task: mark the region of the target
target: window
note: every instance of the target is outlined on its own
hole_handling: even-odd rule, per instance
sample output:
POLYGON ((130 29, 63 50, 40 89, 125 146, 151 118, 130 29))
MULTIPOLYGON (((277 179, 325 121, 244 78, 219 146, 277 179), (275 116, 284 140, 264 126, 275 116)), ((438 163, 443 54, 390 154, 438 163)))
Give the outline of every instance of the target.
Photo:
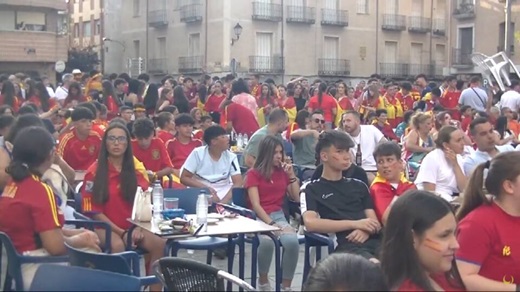
POLYGON ((413 64, 422 64, 422 58, 423 44, 421 43, 413 43, 411 44, 410 59, 410 63, 413 64))
POLYGON ((324 40, 324 47, 323 58, 328 59, 338 59, 339 45, 339 37, 325 37, 324 40))
POLYGON ((398 46, 397 42, 391 41, 387 41, 386 40, 385 45, 384 59, 386 63, 396 63, 397 59, 397 46, 398 46))
POLYGON ((140 0, 134 0, 133 3, 133 16, 135 17, 140 16, 140 0))
POLYGON ((385 1, 386 7, 386 13, 388 14, 397 15, 398 13, 398 1, 396 0, 387 0, 385 1))
POLYGON ((74 30, 73 35, 74 33, 74 38, 79 38, 80 34, 80 32, 79 23, 75 23, 74 26, 74 30))
POLYGON ((357 14, 368 14, 369 12, 369 7, 368 9, 369 1, 367 0, 358 0, 357 3, 357 14))
POLYGON ((138 40, 134 40, 133 42, 134 52, 135 58, 139 58, 140 56, 140 41, 138 40))
POLYGON ((16 28, 20 30, 41 31, 46 31, 46 14, 38 12, 24 12, 18 11, 16 14, 16 28))
POLYGON ((166 50, 167 52, 166 45, 166 37, 161 37, 157 39, 158 46, 157 47, 158 51, 157 54, 158 58, 163 59, 161 58, 166 58, 166 50))
POLYGON ((414 16, 422 16, 423 14, 423 0, 413 0, 412 2, 411 15, 414 16))
POLYGON ((0 30, 15 30, 15 13, 14 11, 4 10, 0 10, 0 30))
POLYGON ((90 37, 92 35, 91 30, 91 23, 90 21, 87 21, 83 22, 83 37, 90 37))
POLYGON ((445 49, 445 45, 441 44, 437 44, 435 48, 435 64, 438 66, 445 66, 445 56, 446 54, 445 49))
POLYGON ((196 34, 190 34, 189 37, 189 56, 199 56, 200 54, 200 34, 198 33, 194 33, 196 34))
POLYGON ((95 28, 95 35, 100 35, 101 33, 101 22, 98 18, 98 20, 95 20, 94 25, 95 25, 94 30, 95 28))

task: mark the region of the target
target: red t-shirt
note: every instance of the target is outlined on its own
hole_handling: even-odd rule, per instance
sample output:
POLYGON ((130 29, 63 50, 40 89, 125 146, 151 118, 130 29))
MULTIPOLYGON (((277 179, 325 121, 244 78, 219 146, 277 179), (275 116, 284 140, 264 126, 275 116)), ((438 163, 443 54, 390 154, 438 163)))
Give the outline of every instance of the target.
POLYGON ((253 133, 259 129, 259 125, 257 120, 254 115, 250 110, 243 106, 237 103, 233 102, 226 107, 226 115, 227 121, 232 123, 234 129, 237 134, 247 134, 250 138, 253 133))
POLYGON ((323 94, 322 102, 320 106, 317 95, 310 98, 308 105, 309 111, 309 112, 313 113, 312 112, 317 109, 321 109, 324 113, 324 118, 326 122, 333 122, 334 117, 333 116, 333 109, 337 109, 337 104, 335 99, 331 96, 327 94, 323 94))
MULTIPOLYGON (((281 167, 275 167, 270 180, 268 180, 261 175, 256 169, 250 169, 247 173, 245 188, 257 187, 259 194, 260 204, 267 214, 282 210, 284 199, 289 183, 289 177, 281 167)), ((250 202, 248 204, 250 209, 251 207, 250 202)))
POLYGON ((107 109, 107 115, 109 120, 117 116, 118 116, 119 111, 119 107, 115 100, 114 100, 113 96, 108 96, 107 99, 106 103, 107 109))
POLYGON ((349 110, 353 110, 354 108, 352 104, 348 98, 349 97, 344 97, 339 100, 339 102, 338 102, 342 110, 346 111, 349 110))
POLYGON ((470 212, 459 224, 457 237, 460 247, 456 254, 457 260, 463 261, 480 266, 479 275, 492 280, 507 283, 520 284, 520 238, 517 233, 520 227, 520 217, 515 217, 504 212, 497 204, 493 203, 490 205, 483 205, 470 212))
POLYGON ((204 131, 202 129, 198 129, 193 131, 193 138, 199 140, 203 141, 204 131))
MULTIPOLYGON (((19 109, 20 105, 20 103, 19 99, 15 96, 13 102, 12 108, 13 108, 14 113, 17 113, 19 109)), ((6 104, 4 99, 4 95, 0 95, 0 105, 4 105, 6 104)))
POLYGON ((404 96, 402 92, 397 92, 395 96, 400 102, 403 108, 403 112, 405 112, 409 110, 413 110, 413 106, 415 101, 416 101, 411 94, 404 96))
POLYGON ((163 141, 164 145, 165 144, 170 140, 175 138, 175 136, 171 133, 167 131, 162 130, 158 130, 156 135, 157 137, 158 138, 163 141))
MULTIPOLYGON (((454 284, 450 283, 444 274, 441 274, 437 275, 431 276, 432 280, 434 280, 436 284, 440 286, 444 291, 466 291, 463 287, 459 287, 455 286, 457 284, 454 284)), ((415 284, 408 279, 401 284, 397 290, 398 291, 426 291, 415 284)))
POLYGON ((102 140, 98 133, 91 131, 86 140, 80 140, 76 135, 76 131, 67 132, 60 140, 57 152, 74 170, 86 170, 97 160, 102 140))
POLYGON ((37 96, 33 96, 27 100, 31 103, 35 104, 38 108, 39 109, 45 112, 52 110, 57 107, 59 106, 54 98, 50 98, 48 101, 48 105, 49 105, 48 109, 46 110, 42 108, 42 104, 40 98, 37 96))
MULTIPOLYGON (((121 180, 120 173, 115 169, 111 163, 108 163, 108 190, 109 196, 108 201, 104 204, 96 204, 93 200, 92 193, 97 167, 97 161, 88 169, 85 175, 82 191, 82 207, 84 212, 92 214, 101 213, 108 217, 109 220, 120 228, 125 229, 129 229, 132 225, 126 220, 131 217, 133 206, 133 202, 128 202, 123 199, 120 186, 121 180)), ((147 174, 136 170, 137 181, 138 185, 144 190, 148 189, 149 185, 147 174)))
POLYGON ((296 103, 295 102, 294 97, 287 97, 287 99, 285 100, 281 98, 277 98, 276 101, 277 105, 282 109, 291 109, 296 107, 296 103))
POLYGON ((466 132, 468 129, 472 121, 472 117, 471 116, 469 117, 464 116, 462 119, 461 123, 461 127, 464 132, 466 132))
POLYGON ((221 112, 220 105, 225 98, 226 96, 223 94, 219 96, 218 96, 214 94, 208 97, 204 106, 204 110, 207 112, 221 112))
POLYGON ((458 109, 456 109, 459 103, 460 95, 461 97, 461 92, 459 91, 450 91, 446 90, 443 95, 440 99, 439 101, 440 105, 444 107, 445 109, 449 110, 450 114, 454 120, 460 120, 460 113, 458 109))
POLYGON ((167 167, 173 167, 169 156, 166 150, 165 144, 158 138, 153 138, 149 147, 150 148, 145 149, 141 148, 138 144, 138 140, 132 140, 132 150, 134 155, 137 159, 143 163, 146 169, 155 172, 159 171, 167 167))
POLYGON ((9 236, 18 252, 21 253, 38 249, 42 247, 39 237, 39 233, 59 228, 63 225, 64 219, 56 197, 50 187, 44 183, 36 176, 32 175, 19 182, 11 181, 5 188, 0 198, 0 231, 4 232, 9 236))
POLYGON ((186 160, 187 158, 196 147, 202 146, 202 142, 199 140, 192 139, 188 144, 184 144, 180 142, 177 138, 175 138, 167 142, 166 147, 168 153, 172 164, 175 169, 180 169, 186 160))
POLYGON ((374 209, 376 213, 378 220, 382 223, 382 218, 384 213, 391 203, 395 196, 400 196, 406 192, 406 191, 416 189, 416 186, 405 178, 402 178, 400 182, 396 188, 390 184, 387 180, 383 178, 378 175, 371 184, 370 188, 370 192, 374 205, 374 209))

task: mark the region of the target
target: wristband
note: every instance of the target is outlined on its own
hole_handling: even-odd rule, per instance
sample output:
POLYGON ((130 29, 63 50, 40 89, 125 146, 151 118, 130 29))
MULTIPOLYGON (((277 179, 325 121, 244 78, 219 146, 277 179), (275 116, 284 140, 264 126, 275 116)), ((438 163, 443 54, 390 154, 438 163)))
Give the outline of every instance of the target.
POLYGON ((270 222, 269 225, 272 226, 276 224, 276 222, 274 220, 270 222))
POLYGON ((295 178, 290 179, 289 183, 291 184, 297 181, 298 180, 295 176, 295 178))

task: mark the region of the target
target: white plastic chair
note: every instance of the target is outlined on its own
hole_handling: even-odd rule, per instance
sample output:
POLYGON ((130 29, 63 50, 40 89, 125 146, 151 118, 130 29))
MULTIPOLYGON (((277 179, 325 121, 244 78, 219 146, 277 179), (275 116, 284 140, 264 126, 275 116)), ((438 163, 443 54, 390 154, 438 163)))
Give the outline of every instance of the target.
POLYGON ((513 68, 514 73, 520 78, 520 73, 514 64, 504 52, 500 52, 483 60, 483 64, 488 68, 490 72, 497 82, 501 90, 504 91, 507 89, 505 87, 511 85, 511 81, 509 77, 509 67, 513 68))

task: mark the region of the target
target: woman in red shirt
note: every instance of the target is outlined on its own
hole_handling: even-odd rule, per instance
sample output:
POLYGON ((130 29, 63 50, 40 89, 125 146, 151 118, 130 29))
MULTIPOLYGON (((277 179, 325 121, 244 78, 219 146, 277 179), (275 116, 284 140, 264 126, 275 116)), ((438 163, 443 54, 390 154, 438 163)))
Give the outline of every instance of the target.
MULTIPOLYGON (((136 190, 138 186, 145 190, 149 187, 148 177, 145 170, 136 170, 136 160, 133 156, 130 135, 125 125, 118 123, 112 123, 105 132, 102 142, 98 160, 86 172, 82 191, 84 212, 90 213, 95 220, 107 222, 112 227, 111 243, 113 253, 126 251, 128 230, 132 225, 126 220, 131 217, 136 190)), ((151 263, 164 256, 165 241, 155 235, 140 228, 135 228, 132 234, 133 245, 141 247, 150 253, 151 263)), ((98 235, 102 243, 106 242, 104 232, 99 232, 98 235)), ((160 286, 152 286, 152 290, 159 290, 160 286)))
POLYGON ((457 215, 460 222, 457 237, 461 247, 456 254, 458 267, 462 278, 469 291, 519 291, 520 271, 520 241, 517 236, 520 228, 520 178, 520 152, 513 151, 500 154, 491 161, 481 164, 473 171, 464 194, 463 201, 457 215), (484 181, 484 173, 487 168, 487 176, 484 181), (483 191, 483 181, 487 192, 483 191), (494 194, 494 198, 485 194, 494 194))
POLYGON ((83 95, 80 84, 76 82, 72 82, 69 87, 68 94, 63 103, 65 108, 72 108, 76 107, 79 103, 87 101, 87 98, 83 95))
POLYGON ((355 110, 354 106, 351 101, 347 94, 347 87, 345 83, 341 81, 338 85, 337 90, 337 95, 338 102, 340 106, 343 111, 351 110, 355 110))
POLYGON ((382 243, 381 259, 381 267, 390 289, 400 291, 444 291, 465 290, 457 271, 457 267, 455 263, 455 253, 459 247, 456 237, 457 223, 451 207, 445 200, 429 192, 423 191, 410 191, 397 199, 390 210, 382 243))
MULTIPOLYGON (((0 231, 5 233, 10 237, 17 252, 27 256, 62 256, 67 254, 65 243, 77 248, 86 248, 99 253, 99 239, 94 232, 81 230, 62 229, 64 221, 64 217, 60 210, 61 198, 55 195, 50 187, 41 180, 42 175, 48 170, 56 159, 55 148, 55 140, 44 127, 29 127, 22 130, 15 139, 12 154, 12 159, 6 170, 11 178, 0 197, 0 231)), ((24 287, 28 289, 37 269, 38 264, 22 264, 22 275, 24 287)))
POLYGON ((268 123, 268 118, 271 111, 275 106, 274 100, 275 96, 273 89, 269 83, 265 83, 261 85, 261 94, 257 97, 258 113, 258 121, 261 127, 268 123))
MULTIPOLYGON (((245 185, 247 189, 250 207, 256 214, 258 219, 270 225, 274 225, 283 230, 277 233, 284 250, 281 266, 283 271, 282 280, 282 289, 290 288, 298 260, 299 248, 297 235, 286 219, 283 210, 284 199, 287 192, 293 201, 299 201, 299 182, 295 175, 292 163, 285 160, 282 142, 274 136, 266 136, 260 143, 259 147, 260 151, 253 168, 248 171, 245 185)), ((259 291, 272 291, 268 278, 268 274, 274 252, 274 243, 267 237, 262 235, 258 249, 259 291)))
POLYGON ((212 116, 214 122, 218 124, 220 121, 221 110, 220 106, 223 101, 226 97, 224 93, 222 91, 222 83, 219 81, 217 81, 213 84, 212 89, 212 94, 207 98, 204 106, 204 110, 211 116, 212 116))
POLYGON ((103 99, 104 103, 107 108, 107 120, 109 121, 118 116, 119 112, 119 107, 123 105, 122 101, 120 99, 115 93, 114 87, 111 81, 106 80, 102 82, 103 94, 103 99))
POLYGON ((335 117, 337 113, 337 104, 335 98, 327 94, 326 95, 327 87, 326 83, 320 83, 318 89, 318 93, 309 100, 308 107, 310 113, 311 113, 318 109, 322 110, 324 114, 325 123, 326 129, 332 129, 332 125, 334 121, 335 117))
POLYGON ((11 81, 7 80, 2 83, 3 84, 0 97, 0 105, 7 105, 11 107, 13 109, 14 113, 17 113, 20 105, 16 94, 14 85, 11 81))
POLYGON ((43 118, 49 118, 55 113, 59 110, 59 106, 55 100, 55 99, 51 98, 46 88, 42 82, 37 82, 34 87, 34 95, 28 101, 36 105, 38 109, 41 114, 40 117, 43 118))
POLYGON ((296 118, 297 110, 294 98, 292 95, 294 94, 294 90, 291 89, 290 91, 283 85, 279 85, 278 88, 278 97, 276 100, 277 104, 279 107, 287 112, 289 120, 289 124, 290 123, 294 122, 295 118, 296 118), (292 96, 287 96, 289 92, 292 96))

